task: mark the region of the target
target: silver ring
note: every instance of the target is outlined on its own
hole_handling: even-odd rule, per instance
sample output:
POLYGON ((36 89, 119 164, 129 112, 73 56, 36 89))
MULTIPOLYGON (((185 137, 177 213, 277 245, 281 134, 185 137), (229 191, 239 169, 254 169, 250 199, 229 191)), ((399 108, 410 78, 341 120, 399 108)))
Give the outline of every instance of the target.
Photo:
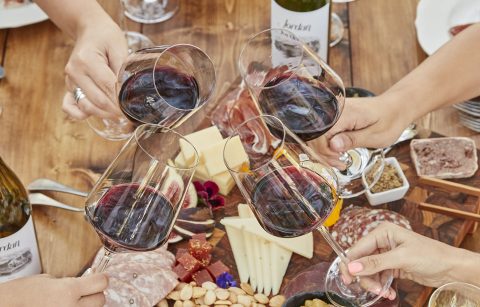
POLYGON ((73 91, 73 96, 77 104, 78 103, 80 99, 81 101, 81 99, 86 98, 86 96, 83 92, 79 87, 76 87, 73 91))

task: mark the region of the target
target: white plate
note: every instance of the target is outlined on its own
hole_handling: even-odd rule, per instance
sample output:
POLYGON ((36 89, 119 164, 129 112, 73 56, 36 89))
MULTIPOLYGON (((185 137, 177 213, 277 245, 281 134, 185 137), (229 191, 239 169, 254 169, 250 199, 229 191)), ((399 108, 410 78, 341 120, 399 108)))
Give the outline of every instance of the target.
POLYGON ((444 44, 450 40, 451 36, 448 31, 451 27, 463 24, 470 23, 480 22, 480 0, 420 0, 417 9, 417 14, 415 22, 418 40, 422 48, 428 55, 432 54, 444 44))
POLYGON ((19 27, 43 21, 49 18, 37 5, 32 3, 33 4, 29 4, 14 8, 0 8, 0 29, 5 28, 12 28, 19 27))

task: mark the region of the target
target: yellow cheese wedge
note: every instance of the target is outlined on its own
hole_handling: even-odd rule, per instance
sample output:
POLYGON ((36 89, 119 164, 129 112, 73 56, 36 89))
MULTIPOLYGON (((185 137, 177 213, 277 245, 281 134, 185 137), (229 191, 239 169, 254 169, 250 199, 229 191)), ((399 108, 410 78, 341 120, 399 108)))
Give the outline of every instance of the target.
MULTIPOLYGON (((186 135, 185 138, 194 146, 198 153, 200 157, 200 162, 203 162, 202 151, 207 148, 215 144, 222 142, 222 137, 220 132, 216 126, 212 126, 205 129, 186 135)), ((186 165, 190 165, 194 160, 194 151, 190 144, 189 144, 184 140, 180 138, 180 145, 182 152, 186 165)))

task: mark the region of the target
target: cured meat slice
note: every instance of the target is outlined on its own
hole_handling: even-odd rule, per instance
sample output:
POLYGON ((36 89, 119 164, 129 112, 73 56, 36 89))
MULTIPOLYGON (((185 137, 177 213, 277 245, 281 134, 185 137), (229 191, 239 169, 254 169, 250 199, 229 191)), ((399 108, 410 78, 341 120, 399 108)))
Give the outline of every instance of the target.
POLYGON ((427 176, 444 179, 455 178, 465 178, 473 176, 478 169, 477 152, 475 143, 472 139, 464 137, 446 137, 439 138, 412 140, 410 147, 412 160, 419 176, 427 176))
POLYGON ((342 248, 346 249, 350 247, 354 244, 361 238, 371 232, 383 222, 390 222, 405 228, 411 230, 410 224, 407 218, 398 213, 389 210, 379 209, 372 209, 361 207, 351 205, 343 210, 339 220, 337 222, 331 229, 331 235, 339 244, 342 248))
POLYGON ((149 300, 149 306, 153 306, 157 303, 173 290, 178 283, 176 274, 169 269, 162 268, 151 264, 127 262, 107 267, 106 271, 110 279, 115 279, 128 284, 132 286, 149 300))
POLYGON ((105 307, 123 307, 127 306, 136 307, 143 307, 152 306, 146 296, 129 284, 119 280, 115 278, 111 278, 109 281, 109 287, 104 291, 106 300, 105 307))
MULTIPOLYGON (((109 266, 116 265, 116 264, 129 262, 153 264, 160 267, 169 269, 173 266, 175 262, 175 258, 173 254, 167 251, 165 246, 154 251, 146 252, 137 252, 117 253, 113 255, 109 263, 109 266)), ((100 249, 96 256, 94 261, 91 267, 96 267, 103 256, 104 250, 100 249)))

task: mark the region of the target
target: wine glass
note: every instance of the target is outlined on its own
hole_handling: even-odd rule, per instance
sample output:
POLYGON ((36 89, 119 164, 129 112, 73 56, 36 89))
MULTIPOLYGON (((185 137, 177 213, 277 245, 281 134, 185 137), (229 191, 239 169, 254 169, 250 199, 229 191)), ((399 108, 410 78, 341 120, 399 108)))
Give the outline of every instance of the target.
POLYGON ((158 124, 167 127, 176 127, 182 123, 207 102, 214 92, 216 80, 214 66, 210 58, 202 50, 195 46, 187 44, 175 44, 142 49, 130 54, 120 70, 117 79, 117 89, 119 104, 124 116, 114 121, 109 119, 89 118, 88 123, 98 134, 108 139, 119 140, 127 138, 135 126, 144 123, 158 124))
POLYGON ((136 251, 147 251, 157 249, 167 241, 180 209, 198 162, 198 155, 193 145, 180 134, 167 128, 150 124, 145 124, 138 127, 132 136, 103 174, 87 197, 85 208, 86 217, 95 229, 104 245, 105 253, 103 259, 95 270, 100 272, 104 270, 111 257, 112 253, 131 250, 136 251), (189 151, 194 152, 194 161, 182 167, 174 163, 174 158, 180 153, 180 147, 189 147, 189 151))
MULTIPOLYGON (((328 230, 323 224, 329 216, 339 200, 338 189, 338 180, 331 168, 326 166, 325 161, 318 155, 276 117, 269 115, 261 115, 247 120, 234 129, 233 133, 225 143, 223 156, 226 166, 261 226, 272 235, 286 238, 299 236, 315 230, 319 231, 338 256, 336 263, 349 263, 348 255, 331 236, 328 230), (233 153, 240 140, 248 158, 248 163, 238 165, 236 157, 233 153)), ((341 291, 337 292, 339 296, 358 305, 366 306, 381 298, 389 288, 393 278, 392 270, 354 280, 350 284, 346 284, 341 277, 341 266, 332 266, 331 278, 341 291), (371 292, 380 286, 381 290, 376 293, 371 292)))
MULTIPOLYGON (((241 51, 238 64, 241 75, 250 93, 258 108, 259 112, 277 117, 295 134, 303 141, 311 141, 312 146, 327 154, 333 155, 328 149, 328 140, 323 135, 332 128, 339 118, 343 109, 345 97, 345 90, 341 78, 313 51, 295 35, 290 31, 283 29, 268 29, 254 35, 249 39, 241 51)), ((371 164, 380 161, 380 167, 373 169, 372 177, 375 179, 369 184, 363 181, 360 173, 355 176, 349 176, 348 168, 357 162, 347 152, 341 156, 341 161, 345 163, 347 171, 336 171, 342 188, 338 192, 343 199, 358 196, 377 183, 383 170, 383 153, 380 149, 373 153, 370 159, 371 164)))
POLYGON ((122 0, 124 4, 125 8, 125 15, 129 18, 137 22, 147 24, 157 23, 165 21, 171 18, 178 11, 179 7, 179 0, 122 0))

